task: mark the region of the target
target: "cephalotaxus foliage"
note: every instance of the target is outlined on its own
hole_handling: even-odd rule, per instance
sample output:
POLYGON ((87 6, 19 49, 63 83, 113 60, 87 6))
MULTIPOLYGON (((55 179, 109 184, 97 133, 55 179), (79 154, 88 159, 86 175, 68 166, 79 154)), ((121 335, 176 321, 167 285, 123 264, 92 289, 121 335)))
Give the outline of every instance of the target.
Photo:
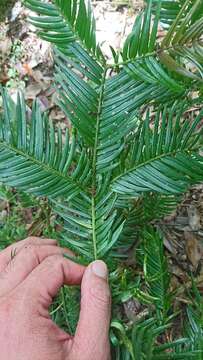
MULTIPOLYGON (((189 359, 202 360, 203 342, 203 337, 202 333, 203 329, 202 325, 203 321, 202 310, 202 297, 194 284, 193 283, 192 305, 187 305, 185 318, 183 326, 183 332, 186 337, 174 340, 175 341, 163 341, 163 339, 166 335, 167 331, 170 335, 171 322, 170 321, 165 324, 159 324, 155 318, 142 319, 135 321, 131 330, 130 331, 126 331, 125 327, 120 323, 112 321, 112 331, 117 333, 124 346, 115 346, 115 360, 159 360, 180 359, 182 360, 189 359), (161 345, 160 342, 160 338, 162 338, 161 345)), ((154 234, 157 240, 158 234, 154 234)))
POLYGON ((134 243, 137 230, 145 224, 168 213, 175 207, 179 194, 184 193, 190 185, 203 181, 203 158, 201 154, 201 125, 203 112, 200 108, 203 95, 203 45, 202 41, 203 17, 203 0, 147 0, 143 11, 137 16, 131 33, 127 38, 122 49, 118 52, 112 50, 114 61, 111 65, 103 54, 96 40, 95 23, 90 2, 83 0, 53 0, 49 2, 41 0, 25 0, 23 4, 37 14, 28 20, 38 29, 39 36, 53 44, 55 63, 55 83, 58 94, 58 104, 73 125, 64 133, 48 120, 48 115, 41 112, 37 100, 33 105, 31 120, 27 116, 26 107, 22 94, 18 96, 17 105, 13 104, 6 91, 2 89, 3 105, 4 110, 0 120, 0 180, 7 185, 15 187, 38 196, 47 197, 63 223, 63 242, 81 256, 86 263, 94 259, 120 255, 134 243), (160 39, 158 35, 159 29, 163 29, 164 36, 160 39), (194 105, 198 107, 198 112, 189 111, 194 105))
POLYGON ((144 11, 137 16, 132 32, 127 38, 119 56, 113 54, 116 60, 115 64, 108 64, 96 40, 94 19, 89 2, 55 0, 50 3, 37 0, 26 0, 24 4, 38 15, 30 18, 30 22, 37 27, 42 38, 54 44, 56 68, 55 77, 56 88, 59 94, 58 103, 72 123, 72 129, 63 134, 60 129, 56 130, 48 120, 46 114, 41 114, 37 101, 33 105, 31 124, 26 120, 26 108, 23 97, 19 95, 17 106, 13 107, 6 93, 3 91, 4 112, 2 116, 0 134, 0 175, 3 182, 39 196, 45 196, 49 198, 55 210, 64 220, 64 238, 68 245, 89 260, 103 257, 113 248, 118 246, 123 231, 136 204, 135 200, 149 193, 149 201, 153 193, 158 194, 161 202, 163 196, 184 192, 190 185, 203 180, 203 160, 199 153, 200 146, 198 129, 202 116, 202 112, 192 120, 188 114, 184 115, 190 104, 201 101, 203 81, 202 52, 202 20, 203 6, 202 1, 183 1, 171 2, 170 7, 167 1, 148 1, 144 11), (167 31, 161 42, 157 38, 158 26, 165 23, 165 17, 171 21, 166 21, 167 31), (115 70, 114 76, 108 77, 111 69, 115 70), (169 16, 174 7, 173 18, 169 16), (148 109, 143 116, 143 108, 148 109))

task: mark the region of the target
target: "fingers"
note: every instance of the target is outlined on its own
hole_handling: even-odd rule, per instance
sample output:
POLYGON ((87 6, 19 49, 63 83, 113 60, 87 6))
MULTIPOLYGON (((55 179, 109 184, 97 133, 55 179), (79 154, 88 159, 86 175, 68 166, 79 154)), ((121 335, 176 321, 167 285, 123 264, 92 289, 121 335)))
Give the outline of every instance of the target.
POLYGON ((57 294, 59 289, 64 285, 75 285, 80 284, 85 269, 86 268, 82 266, 71 261, 66 259, 60 255, 54 255, 48 257, 39 265, 34 269, 21 285, 22 289, 19 288, 19 292, 24 291, 24 293, 27 293, 33 306, 36 307, 40 303, 47 311, 53 299, 57 294))
POLYGON ((27 239, 20 241, 8 247, 4 250, 0 252, 0 272, 5 269, 8 264, 14 255, 15 255, 23 248, 28 245, 57 245, 57 241, 52 239, 44 239, 36 237, 28 237, 27 239))
POLYGON ((60 248, 56 246, 50 245, 28 245, 23 247, 20 251, 0 274, 0 296, 4 295, 13 289, 26 279, 26 278, 44 259, 50 256, 57 255, 61 255, 66 252, 70 254, 68 250, 60 248))
MULTIPOLYGON (((108 276, 107 266, 101 261, 96 261, 89 265, 85 272, 82 280, 81 291, 82 298, 81 299, 81 308, 80 317, 74 340, 73 350, 77 355, 77 349, 83 349, 86 357, 83 359, 94 360, 92 359, 102 360, 106 360, 110 358, 109 333, 111 310, 111 300, 110 291, 107 278, 108 276)), ((72 357, 77 359, 76 355, 72 357)))

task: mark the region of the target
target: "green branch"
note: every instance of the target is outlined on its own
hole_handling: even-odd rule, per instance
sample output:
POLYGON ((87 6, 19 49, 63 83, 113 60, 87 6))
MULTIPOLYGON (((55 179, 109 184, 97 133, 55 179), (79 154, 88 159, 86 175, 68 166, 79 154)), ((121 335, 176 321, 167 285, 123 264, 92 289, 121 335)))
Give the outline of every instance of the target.
POLYGON ((184 46, 182 45, 178 45, 176 44, 172 46, 173 45, 163 48, 158 48, 157 50, 138 56, 139 57, 129 59, 125 61, 112 64, 108 64, 106 65, 107 69, 113 69, 115 68, 124 66, 129 64, 133 62, 136 62, 149 57, 156 56, 160 56, 158 55, 171 50, 177 51, 187 49, 187 48, 192 46, 194 44, 191 42, 188 43, 184 44, 184 46))
POLYGON ((94 254, 94 258, 97 259, 97 248, 96 227, 96 219, 95 200, 97 193, 97 188, 96 190, 97 182, 97 174, 96 170, 97 156, 98 138, 99 134, 100 122, 100 117, 102 109, 102 105, 104 93, 105 83, 107 70, 105 67, 104 71, 101 84, 100 96, 99 97, 98 108, 96 126, 95 141, 93 153, 92 172, 92 230, 93 242, 94 254))

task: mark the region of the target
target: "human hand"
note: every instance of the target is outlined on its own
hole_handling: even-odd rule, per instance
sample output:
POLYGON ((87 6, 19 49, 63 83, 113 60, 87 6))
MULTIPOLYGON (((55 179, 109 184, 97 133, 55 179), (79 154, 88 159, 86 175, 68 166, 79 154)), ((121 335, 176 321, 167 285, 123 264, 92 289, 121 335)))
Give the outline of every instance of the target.
POLYGON ((107 270, 105 264, 100 261, 94 262, 86 268, 66 259, 62 255, 66 250, 59 248, 54 240, 34 238, 32 237, 15 244, 2 251, 0 255, 0 359, 6 360, 110 360, 110 349, 108 337, 110 318, 110 293, 107 278, 107 270), (60 329, 51 320, 48 310, 53 298, 63 284, 70 285, 81 284, 81 309, 79 321, 74 338, 60 329), (15 250, 15 257, 11 257, 15 250))

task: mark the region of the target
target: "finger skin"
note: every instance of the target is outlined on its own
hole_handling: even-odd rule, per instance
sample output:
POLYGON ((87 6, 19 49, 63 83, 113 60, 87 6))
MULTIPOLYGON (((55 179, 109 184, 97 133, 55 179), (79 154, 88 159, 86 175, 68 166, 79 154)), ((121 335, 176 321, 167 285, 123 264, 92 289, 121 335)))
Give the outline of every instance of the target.
POLYGON ((28 297, 32 299, 32 303, 34 307, 40 303, 47 312, 51 304, 53 299, 57 294, 60 288, 64 285, 79 285, 85 270, 85 267, 69 260, 60 255, 54 255, 48 257, 32 271, 28 277, 24 281, 21 285, 21 291, 28 293, 28 297))
POLYGON ((9 263, 5 269, 0 274, 0 296, 7 294, 22 282, 26 279, 26 278, 43 260, 49 256, 57 255, 61 255, 64 253, 70 254, 68 250, 52 245, 25 245, 19 252, 9 263))
POLYGON ((80 316, 74 340, 73 351, 73 359, 78 360, 77 353, 78 349, 85 354, 84 360, 109 360, 110 358, 109 332, 111 313, 111 298, 110 291, 107 279, 106 280, 95 275, 92 270, 92 263, 87 268, 82 279, 81 290, 81 309, 80 316))
POLYGON ((0 336, 1 358, 8 360, 69 360, 110 360, 109 331, 111 300, 107 277, 102 275, 101 266, 99 273, 92 264, 86 268, 64 257, 60 254, 65 251, 52 244, 41 245, 31 245, 24 244, 10 263, 7 269, 1 273, 0 286, 3 290, 3 278, 8 276, 5 286, 15 281, 15 287, 9 292, 0 297, 0 336), (82 280, 82 287, 81 314, 75 337, 70 336, 58 327, 51 319, 49 313, 49 307, 53 299, 62 285, 69 285, 80 284, 82 280))
POLYGON ((4 250, 0 252, 0 272, 4 270, 12 258, 12 256, 16 255, 18 252, 22 250, 25 246, 30 245, 57 245, 57 241, 52 239, 44 239, 36 237, 29 237, 24 240, 17 242, 11 245, 4 250))

